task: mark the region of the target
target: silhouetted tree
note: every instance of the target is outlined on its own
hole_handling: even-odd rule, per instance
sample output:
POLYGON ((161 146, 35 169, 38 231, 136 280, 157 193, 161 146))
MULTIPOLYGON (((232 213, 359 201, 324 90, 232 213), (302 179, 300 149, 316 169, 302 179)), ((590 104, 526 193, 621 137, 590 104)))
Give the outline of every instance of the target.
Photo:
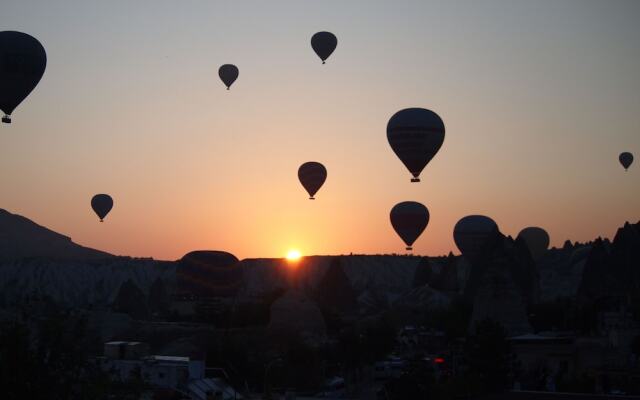
POLYGON ((372 362, 386 358, 392 351, 396 342, 396 333, 397 335, 396 323, 390 313, 385 313, 365 326, 362 333, 363 342, 362 342, 365 358, 368 362, 372 362))
POLYGON ((504 391, 508 384, 508 376, 511 360, 509 343, 506 338, 506 330, 498 323, 491 320, 483 320, 476 324, 475 334, 468 337, 464 348, 464 352, 469 368, 469 372, 480 376, 485 391, 491 393, 504 391))
POLYGON ((283 370, 286 374, 286 386, 295 388, 299 391, 317 391, 320 387, 323 381, 322 370, 322 361, 317 350, 310 347, 299 340, 294 340, 290 345, 284 358, 284 363, 283 370))
POLYGON ((433 396, 435 391, 435 378, 433 368, 431 368, 424 363, 416 363, 409 367, 407 371, 397 378, 392 379, 385 383, 383 390, 379 397, 391 400, 442 398, 433 396))
POLYGON ((164 282, 161 278, 157 278, 153 283, 150 288, 149 293, 148 300, 149 312, 156 314, 165 315, 169 310, 170 302, 168 294, 164 282))
POLYGON ((634 355, 636 355, 636 357, 640 357, 640 335, 636 335, 632 341, 631 346, 631 350, 634 355))
POLYGON ((428 258, 424 257, 417 266, 415 270, 412 285, 413 289, 427 285, 431 283, 433 272, 428 258))
POLYGON ((88 360, 95 340, 90 335, 86 327, 86 320, 78 317, 59 313, 38 319, 16 320, 4 325, 0 329, 0 385, 3 400, 26 399, 38 400, 89 399, 105 399, 109 388, 109 377, 88 360))
POLYGON ((570 329, 570 325, 572 321, 571 313, 576 311, 572 300, 568 298, 559 298, 553 301, 549 301, 530 305, 528 308, 529 321, 535 332, 558 330, 565 330, 570 329))
POLYGON ((136 319, 142 319, 147 318, 149 313, 146 300, 147 298, 138 286, 131 280, 126 280, 120 287, 117 295, 114 301, 113 307, 115 311, 125 313, 136 319))
POLYGON ((462 338, 466 336, 468 329, 472 311, 472 305, 465 301, 460 297, 455 297, 448 308, 429 310, 426 314, 424 318, 425 325, 431 328, 444 331, 448 339, 462 338))
POLYGON ((316 300, 321 309, 325 309, 330 311, 339 313, 350 312, 356 308, 357 302, 357 297, 354 289, 349 279, 343 270, 340 257, 333 257, 330 265, 322 279, 319 283, 316 292, 316 300))

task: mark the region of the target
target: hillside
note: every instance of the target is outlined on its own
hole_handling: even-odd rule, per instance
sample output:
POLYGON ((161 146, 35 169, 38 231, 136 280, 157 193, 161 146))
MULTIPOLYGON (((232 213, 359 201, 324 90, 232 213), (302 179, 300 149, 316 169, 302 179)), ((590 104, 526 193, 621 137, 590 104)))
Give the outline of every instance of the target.
POLYGON ((0 260, 12 260, 28 258, 46 258, 50 260, 95 260, 113 257, 111 254, 78 245, 68 237, 50 230, 22 216, 11 213, 0 208, 0 260))
MULTIPOLYGON (((636 267, 638 262, 639 224, 627 224, 620 229, 612 242, 600 239, 587 244, 566 244, 562 249, 551 249, 535 263, 518 242, 505 237, 483 264, 473 267, 461 256, 433 257, 389 255, 308 256, 295 263, 282 259, 245 259, 236 264, 242 276, 237 299, 241 302, 259 302, 280 291, 296 288, 326 307, 351 309, 355 306, 360 314, 376 313, 392 307, 421 311, 426 308, 445 307, 456 297, 463 296, 475 304, 474 313, 478 318, 488 315, 500 319, 515 332, 527 331, 525 309, 533 303, 553 301, 558 298, 594 298, 606 293, 636 293, 640 285, 636 267)), ((176 293, 176 272, 182 265, 178 262, 119 257, 77 245, 70 238, 38 225, 26 218, 0 210, 0 302, 6 305, 19 304, 29 297, 49 298, 61 304, 76 308, 112 305, 122 286, 127 285, 148 297, 155 283, 160 282, 168 294, 176 293)), ((214 278, 206 273, 196 277, 200 285, 209 285, 214 278)))

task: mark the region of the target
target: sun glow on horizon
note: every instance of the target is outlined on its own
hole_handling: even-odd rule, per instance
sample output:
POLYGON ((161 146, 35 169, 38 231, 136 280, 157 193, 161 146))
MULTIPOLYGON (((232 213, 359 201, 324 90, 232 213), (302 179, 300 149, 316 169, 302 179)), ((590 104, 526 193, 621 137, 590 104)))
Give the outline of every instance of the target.
POLYGON ((287 252, 286 258, 288 261, 292 261, 294 262, 299 260, 302 256, 301 252, 299 250, 295 249, 292 249, 287 252))

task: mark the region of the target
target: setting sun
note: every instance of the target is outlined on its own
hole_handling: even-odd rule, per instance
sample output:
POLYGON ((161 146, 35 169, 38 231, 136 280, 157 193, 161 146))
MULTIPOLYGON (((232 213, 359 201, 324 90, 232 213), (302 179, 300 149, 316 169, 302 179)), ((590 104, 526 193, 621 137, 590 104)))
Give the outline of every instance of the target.
POLYGON ((292 249, 288 251, 286 256, 287 260, 292 261, 296 261, 300 259, 301 257, 301 252, 295 249, 292 249))

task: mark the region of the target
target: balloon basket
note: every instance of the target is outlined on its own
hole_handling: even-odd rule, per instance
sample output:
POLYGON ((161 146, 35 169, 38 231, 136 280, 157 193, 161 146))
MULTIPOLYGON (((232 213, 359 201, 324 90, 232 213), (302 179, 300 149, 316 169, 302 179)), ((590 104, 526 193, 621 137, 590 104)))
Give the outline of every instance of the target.
POLYGON ((413 183, 418 182, 420 182, 420 179, 419 178, 415 178, 415 177, 411 179, 412 184, 413 183))
POLYGON ((408 251, 412 251, 412 247, 406 247, 407 252, 408 251))
POLYGON ((315 200, 315 198, 313 197, 309 197, 309 200, 315 200))
POLYGON ((11 122, 11 118, 7 115, 6 115, 2 117, 2 122, 5 123, 10 124, 11 122))

